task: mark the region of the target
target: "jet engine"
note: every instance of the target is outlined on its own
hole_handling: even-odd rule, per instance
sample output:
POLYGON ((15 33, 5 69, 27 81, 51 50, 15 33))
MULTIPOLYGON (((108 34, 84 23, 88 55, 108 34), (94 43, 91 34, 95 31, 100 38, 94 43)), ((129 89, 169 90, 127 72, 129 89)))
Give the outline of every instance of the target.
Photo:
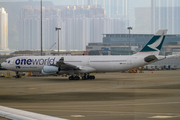
POLYGON ((61 68, 54 66, 44 66, 42 70, 42 74, 45 75, 52 75, 57 74, 58 71, 59 73, 60 69, 61 68))

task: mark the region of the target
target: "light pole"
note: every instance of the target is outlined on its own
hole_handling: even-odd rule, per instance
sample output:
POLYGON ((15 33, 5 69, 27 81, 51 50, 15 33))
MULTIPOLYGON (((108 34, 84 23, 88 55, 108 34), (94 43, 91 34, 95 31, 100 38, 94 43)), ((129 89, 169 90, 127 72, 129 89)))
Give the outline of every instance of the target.
POLYGON ((41 1, 41 57, 42 55, 42 0, 41 1))
POLYGON ((134 29, 131 27, 126 28, 129 29, 129 56, 130 54, 130 50, 131 52, 130 46, 131 48, 130 43, 130 30, 134 29))
POLYGON ((61 28, 56 27, 55 30, 57 31, 58 29, 58 57, 59 55, 59 30, 61 30, 61 28))

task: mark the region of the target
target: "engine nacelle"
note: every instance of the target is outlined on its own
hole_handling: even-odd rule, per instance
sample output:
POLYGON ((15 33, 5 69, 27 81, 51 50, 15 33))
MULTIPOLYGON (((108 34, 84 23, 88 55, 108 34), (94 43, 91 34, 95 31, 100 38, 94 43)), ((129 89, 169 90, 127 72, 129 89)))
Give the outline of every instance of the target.
POLYGON ((59 73, 60 69, 61 68, 54 66, 44 66, 42 70, 42 74, 45 75, 52 75, 57 74, 58 71, 59 73))

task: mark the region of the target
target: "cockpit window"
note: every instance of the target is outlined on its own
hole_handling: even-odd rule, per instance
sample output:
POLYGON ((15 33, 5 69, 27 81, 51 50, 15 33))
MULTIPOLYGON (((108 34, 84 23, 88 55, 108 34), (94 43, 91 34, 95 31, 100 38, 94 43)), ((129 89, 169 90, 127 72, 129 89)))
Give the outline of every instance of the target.
POLYGON ((10 63, 10 60, 7 62, 10 63))

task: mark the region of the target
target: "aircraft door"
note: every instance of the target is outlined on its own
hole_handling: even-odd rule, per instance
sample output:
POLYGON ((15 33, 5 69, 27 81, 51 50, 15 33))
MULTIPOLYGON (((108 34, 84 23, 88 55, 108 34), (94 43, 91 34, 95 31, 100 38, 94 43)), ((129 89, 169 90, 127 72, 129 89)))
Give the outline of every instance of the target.
POLYGON ((90 59, 88 57, 86 65, 88 65, 89 67, 90 63, 90 59))
POLYGON ((14 59, 10 59, 10 65, 13 65, 14 63, 14 59))

